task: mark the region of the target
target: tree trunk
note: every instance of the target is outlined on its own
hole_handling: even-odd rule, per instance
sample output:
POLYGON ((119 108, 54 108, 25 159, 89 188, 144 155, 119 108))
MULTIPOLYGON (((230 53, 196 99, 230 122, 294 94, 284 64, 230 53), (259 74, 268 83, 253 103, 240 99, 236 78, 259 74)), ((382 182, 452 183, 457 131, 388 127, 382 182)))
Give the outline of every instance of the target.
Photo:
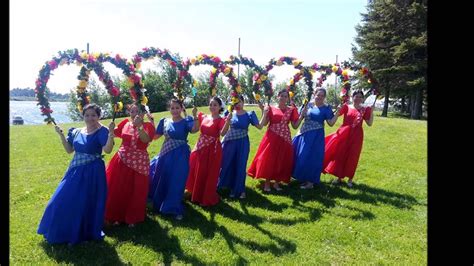
POLYGON ((381 116, 383 117, 387 117, 389 101, 390 91, 388 88, 385 91, 385 93, 384 97, 385 97, 383 110, 381 116))
POLYGON ((399 110, 403 113, 407 113, 405 100, 405 96, 402 96, 401 101, 401 110, 399 110))
POLYGON ((418 88, 415 95, 414 100, 414 102, 411 114, 411 119, 417 119, 417 120, 421 119, 422 107, 423 98, 422 96, 422 92, 421 88, 418 88))
POLYGON ((412 102, 412 96, 411 94, 407 96, 407 101, 406 112, 407 114, 411 114, 412 102))

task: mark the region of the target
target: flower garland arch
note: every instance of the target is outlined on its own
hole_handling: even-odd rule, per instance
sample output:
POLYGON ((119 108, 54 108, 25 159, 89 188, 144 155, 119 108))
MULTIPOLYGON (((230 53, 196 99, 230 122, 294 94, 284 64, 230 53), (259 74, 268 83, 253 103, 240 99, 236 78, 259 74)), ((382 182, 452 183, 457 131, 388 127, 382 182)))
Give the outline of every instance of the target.
POLYGON ((75 63, 79 66, 83 66, 78 77, 80 80, 79 84, 76 88, 78 99, 78 108, 81 113, 82 111, 82 107, 90 102, 90 98, 87 94, 86 88, 90 70, 93 70, 104 84, 107 90, 112 97, 114 103, 117 103, 120 92, 111 79, 109 74, 103 68, 102 64, 96 61, 96 55, 87 54, 83 51, 80 55, 77 49, 72 49, 58 52, 59 56, 54 57, 45 63, 39 72, 38 78, 35 83, 35 93, 42 115, 46 116, 44 121, 49 124, 51 123, 56 124, 54 119, 50 114, 54 112, 50 107, 49 101, 45 93, 51 72, 60 66, 67 64, 75 63))
POLYGON ((123 57, 119 54, 113 55, 109 53, 102 53, 97 56, 97 60, 100 62, 108 62, 121 69, 123 74, 127 77, 127 83, 129 86, 129 92, 131 96, 134 101, 139 107, 142 112, 144 112, 148 109, 147 107, 148 99, 145 94, 145 90, 143 84, 142 75, 136 70, 135 66, 131 60, 123 57))
MULTIPOLYGON (((186 72, 189 72, 189 68, 192 66, 203 65, 208 65, 212 66, 210 75, 209 84, 209 94, 213 97, 214 95, 215 97, 217 92, 216 89, 217 84, 216 79, 218 75, 221 70, 222 61, 219 57, 212 55, 202 54, 195 57, 186 59, 183 65, 186 72)), ((193 83, 194 85, 194 80, 193 83)))
MULTIPOLYGON (((263 68, 255 63, 253 59, 251 58, 243 57, 242 55, 236 56, 231 55, 228 60, 222 62, 226 65, 232 65, 241 64, 246 66, 249 67, 254 70, 258 73, 262 73, 263 72, 263 68)), ((253 84, 253 95, 256 101, 260 102, 261 96, 259 86, 255 81, 253 84)), ((241 93, 241 89, 239 84, 235 97, 239 98, 237 96, 241 93)))
POLYGON ((335 73, 337 79, 338 77, 342 85, 342 88, 339 97, 342 103, 347 103, 349 99, 349 94, 351 87, 351 81, 350 70, 356 73, 359 72, 362 77, 366 79, 371 86, 371 92, 376 95, 379 95, 378 88, 378 83, 372 73, 368 68, 364 67, 360 67, 350 63, 345 61, 340 64, 319 65, 315 63, 310 67, 313 71, 317 71, 321 74, 315 87, 322 87, 323 82, 326 80, 328 74, 335 73))
MULTIPOLYGON (((91 71, 95 72, 110 94, 115 104, 115 111, 123 105, 118 100, 120 91, 114 84, 108 72, 104 70, 103 63, 107 62, 111 63, 122 70, 123 74, 127 76, 130 95, 136 103, 140 103, 142 110, 147 109, 146 105, 148 101, 143 84, 143 79, 140 69, 142 61, 155 57, 159 57, 178 70, 178 78, 173 84, 175 94, 180 100, 184 100, 183 89, 185 81, 195 85, 195 81, 189 73, 189 67, 204 64, 212 66, 209 82, 209 92, 211 96, 216 96, 216 78, 221 72, 228 78, 231 89, 231 101, 233 105, 239 101, 238 96, 242 91, 231 65, 242 64, 252 68, 256 71, 252 84, 254 96, 257 101, 261 100, 260 87, 264 87, 264 95, 268 97, 268 102, 273 94, 272 84, 268 79, 268 73, 275 66, 280 66, 284 64, 293 65, 298 71, 290 80, 287 88, 291 100, 295 94, 296 83, 303 78, 308 88, 304 104, 310 100, 313 92, 313 73, 320 73, 315 86, 321 87, 327 76, 333 73, 341 80, 342 88, 339 97, 343 103, 348 102, 351 85, 351 71, 357 73, 371 85, 371 93, 378 95, 378 83, 373 74, 367 67, 357 65, 345 61, 340 64, 319 65, 303 66, 301 61, 293 57, 283 56, 276 60, 272 58, 264 68, 254 63, 253 59, 240 56, 230 56, 228 60, 222 61, 218 56, 202 54, 182 62, 173 57, 168 50, 162 50, 152 47, 146 47, 134 55, 132 60, 124 58, 118 54, 112 55, 108 53, 97 53, 89 54, 83 51, 79 53, 78 49, 72 49, 61 52, 43 65, 35 82, 35 92, 42 115, 46 116, 45 123, 55 123, 48 99, 45 93, 51 72, 61 65, 75 63, 82 67, 78 76, 79 83, 76 88, 78 99, 78 109, 81 110, 84 105, 90 102, 86 89, 91 71)), ((195 87, 192 92, 195 94, 195 87)))
MULTIPOLYGON (((295 93, 294 91, 295 87, 294 85, 295 81, 295 76, 296 76, 298 81, 302 74, 301 69, 303 69, 302 63, 303 62, 293 57, 283 56, 276 60, 273 57, 268 63, 263 71, 258 73, 254 77, 254 82, 257 84, 256 89, 258 90, 260 86, 264 85, 264 93, 267 98, 267 102, 269 103, 271 98, 274 94, 271 82, 268 79, 268 74, 271 69, 275 66, 280 66, 286 63, 287 65, 294 66, 295 69, 299 70, 299 72, 290 80, 290 84, 287 88, 288 92, 289 92, 290 100, 292 99, 295 93)), ((303 72, 304 74, 304 69, 303 72)))
POLYGON ((182 62, 171 55, 170 51, 166 49, 162 50, 158 48, 152 47, 145 47, 139 52, 132 56, 132 61, 134 65, 137 72, 140 71, 141 65, 142 60, 148 60, 152 58, 157 57, 167 61, 170 66, 177 70, 178 76, 176 80, 173 84, 173 87, 175 91, 175 95, 180 101, 184 100, 183 90, 184 86, 184 81, 188 82, 189 84, 193 84, 193 80, 192 77, 184 66, 182 62))

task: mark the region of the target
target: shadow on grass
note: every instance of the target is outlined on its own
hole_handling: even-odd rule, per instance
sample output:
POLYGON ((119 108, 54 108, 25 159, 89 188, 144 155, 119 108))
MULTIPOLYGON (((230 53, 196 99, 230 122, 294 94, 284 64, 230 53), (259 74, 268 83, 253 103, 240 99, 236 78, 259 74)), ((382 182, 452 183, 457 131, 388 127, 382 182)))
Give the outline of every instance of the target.
POLYGON ((48 256, 52 258, 58 263, 64 264, 65 263, 77 265, 127 265, 121 261, 114 247, 104 241, 96 241, 84 242, 73 246, 69 246, 66 244, 48 244, 46 240, 44 240, 39 244, 48 256))
POLYGON ((248 261, 238 253, 235 247, 236 243, 242 246, 253 252, 257 251, 262 253, 269 252, 276 256, 280 256, 289 253, 294 253, 296 250, 296 244, 273 233, 268 230, 263 228, 262 223, 267 222, 279 224, 293 224, 299 221, 281 219, 271 220, 249 213, 246 206, 250 206, 254 207, 260 205, 254 202, 260 202, 264 209, 275 211, 281 211, 289 206, 285 204, 274 204, 269 200, 252 190, 247 189, 247 199, 240 202, 243 212, 230 205, 225 201, 222 201, 217 205, 210 207, 203 208, 186 202, 187 207, 186 212, 185 219, 177 225, 184 227, 198 230, 204 238, 213 238, 216 233, 221 235, 225 240, 230 250, 235 254, 239 256, 239 261, 243 263, 248 261), (258 242, 259 236, 255 236, 255 240, 243 239, 237 235, 229 231, 225 226, 219 224, 214 220, 217 213, 235 222, 242 223, 256 229, 261 233, 271 239, 272 243, 268 244, 263 244, 258 242), (209 218, 204 215, 201 211, 209 213, 209 218), (202 211, 198 210, 200 207, 202 211))
MULTIPOLYGON (((164 228, 156 221, 147 216, 144 222, 139 224, 133 228, 129 228, 126 226, 115 226, 106 227, 104 231, 108 237, 114 238, 122 242, 131 242, 135 245, 140 246, 145 246, 162 255, 162 263, 167 264, 171 264, 175 258, 180 261, 186 264, 198 265, 202 265, 205 263, 193 255, 188 255, 184 253, 179 240, 176 236, 170 235, 168 228, 164 228)), ((150 211, 148 215, 157 215, 150 211)), ((173 218, 163 217, 166 219, 174 220, 173 218)), ((180 222, 176 221, 174 222, 178 223, 180 222)))
MULTIPOLYGON (((383 189, 373 187, 363 184, 354 184, 353 188, 348 188, 345 182, 338 185, 333 185, 329 183, 322 182, 313 189, 304 190, 300 189, 298 180, 290 182, 285 190, 285 194, 293 200, 291 207, 304 211, 308 211, 310 215, 310 220, 314 221, 320 218, 323 213, 329 213, 331 208, 336 207, 336 199, 343 199, 375 205, 384 204, 401 209, 407 209, 411 210, 416 205, 422 205, 412 195, 398 193, 383 189), (311 201, 317 202, 325 206, 322 209, 310 207, 304 204, 311 201)), ((375 219, 375 215, 371 212, 360 208, 348 206, 344 207, 358 213, 347 217, 356 220, 370 220, 375 219)))
MULTIPOLYGON (((204 238, 211 239, 217 234, 223 237, 230 251, 238 256, 234 264, 248 264, 249 260, 239 253, 237 246, 243 247, 251 252, 270 253, 276 257, 296 252, 296 244, 278 232, 271 231, 264 225, 269 223, 279 225, 290 226, 295 224, 318 220, 326 213, 355 220, 371 220, 377 218, 373 213, 360 207, 346 206, 341 206, 350 210, 355 214, 346 215, 330 211, 336 206, 341 207, 336 199, 344 199, 374 205, 384 204, 401 209, 411 209, 417 205, 423 205, 412 196, 366 185, 357 183, 352 188, 348 188, 346 182, 336 186, 322 181, 317 188, 304 190, 299 188, 299 182, 292 181, 280 192, 271 192, 272 195, 287 197, 292 200, 292 204, 276 203, 252 188, 246 187, 247 198, 243 200, 226 198, 215 206, 203 208, 185 200, 186 210, 185 217, 181 222, 167 216, 160 216, 160 219, 168 220, 174 227, 181 227, 199 231, 204 238), (226 226, 216 221, 216 215, 220 215, 233 221, 254 228, 257 232, 252 239, 244 238, 226 228, 226 226), (290 208, 308 213, 309 217, 293 219, 266 217, 252 213, 249 209, 255 208, 280 213, 290 208), (317 202, 323 206, 319 208, 308 206, 310 202, 317 202), (236 208, 229 202, 237 202, 240 208, 236 208), (271 241, 262 244, 262 237, 271 241)), ((169 228, 161 226, 159 222, 148 217, 145 221, 132 229, 123 226, 115 227, 106 227, 104 231, 108 237, 114 238, 121 242, 131 242, 137 245, 145 246, 162 255, 162 263, 169 264, 176 260, 188 264, 205 264, 196 255, 185 254, 178 237, 169 234, 169 228)), ((50 245, 44 241, 41 245, 47 254, 59 263, 68 263, 84 265, 97 264, 120 265, 126 264, 119 257, 114 246, 106 242, 90 242, 72 247, 65 245, 50 245)), ((156 215, 149 209, 149 215, 156 215)))
POLYGON ((373 187, 363 184, 356 183, 352 188, 341 188, 347 184, 343 183, 335 186, 331 185, 328 185, 332 187, 331 195, 332 193, 334 197, 358 201, 375 205, 383 204, 390 205, 397 208, 402 209, 407 209, 411 210, 416 205, 424 205, 411 195, 394 192, 387 190, 373 187), (352 190, 356 193, 349 193, 348 190, 352 190))

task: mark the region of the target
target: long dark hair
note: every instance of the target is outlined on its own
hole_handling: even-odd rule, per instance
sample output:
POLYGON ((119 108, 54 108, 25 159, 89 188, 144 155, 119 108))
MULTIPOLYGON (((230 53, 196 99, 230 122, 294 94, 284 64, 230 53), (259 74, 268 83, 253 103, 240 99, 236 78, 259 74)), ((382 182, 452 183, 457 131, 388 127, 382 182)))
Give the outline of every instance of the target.
POLYGON ((219 113, 220 114, 224 111, 223 104, 222 100, 219 97, 215 96, 211 98, 210 102, 212 101, 216 101, 219 105, 220 106, 219 113))

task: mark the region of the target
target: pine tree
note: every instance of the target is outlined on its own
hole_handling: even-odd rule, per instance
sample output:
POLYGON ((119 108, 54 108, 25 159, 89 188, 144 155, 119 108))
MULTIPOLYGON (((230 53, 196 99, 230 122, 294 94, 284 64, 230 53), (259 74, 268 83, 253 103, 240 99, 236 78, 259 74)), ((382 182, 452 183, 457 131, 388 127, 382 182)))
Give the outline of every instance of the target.
POLYGON ((389 98, 392 96, 402 99, 403 106, 405 99, 409 99, 410 117, 414 119, 420 119, 422 114, 423 97, 427 90, 426 74, 427 64, 427 1, 401 0, 384 0, 382 1, 371 1, 367 7, 367 13, 362 14, 362 23, 356 26, 357 35, 355 39, 358 46, 353 46, 353 52, 354 60, 368 67, 372 71, 379 82, 381 90, 385 97, 385 101, 382 116, 387 116, 389 98))

